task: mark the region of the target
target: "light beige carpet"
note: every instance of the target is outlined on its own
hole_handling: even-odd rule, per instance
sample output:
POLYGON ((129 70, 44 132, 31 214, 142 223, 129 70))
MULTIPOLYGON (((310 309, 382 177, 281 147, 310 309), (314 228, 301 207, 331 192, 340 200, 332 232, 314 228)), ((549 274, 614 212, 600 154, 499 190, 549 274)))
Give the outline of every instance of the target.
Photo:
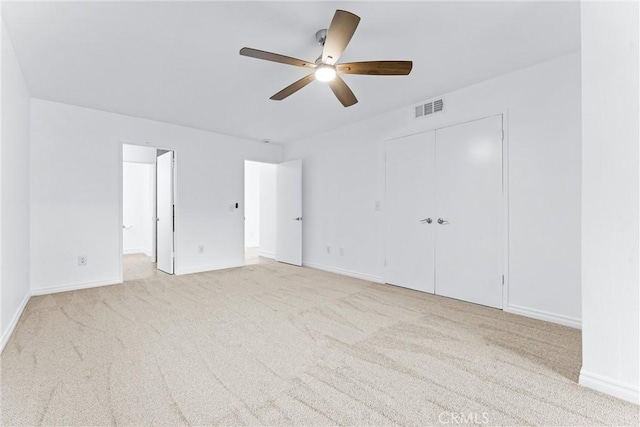
POLYGON ((168 274, 162 271, 157 269, 157 264, 151 261, 151 257, 141 253, 139 254, 131 254, 123 256, 123 277, 124 281, 128 281, 154 277, 155 276, 168 276, 168 274))
POLYGON ((2 356, 2 422, 6 425, 458 425, 462 419, 494 425, 638 425, 638 407, 576 385, 580 364, 580 331, 505 313, 497 310, 386 285, 380 285, 305 268, 273 263, 185 276, 155 276, 118 285, 32 298, 2 356))
POLYGON ((259 252, 260 254, 260 247, 250 247, 245 249, 245 265, 259 264, 265 262, 270 261, 266 258, 260 257, 259 252))

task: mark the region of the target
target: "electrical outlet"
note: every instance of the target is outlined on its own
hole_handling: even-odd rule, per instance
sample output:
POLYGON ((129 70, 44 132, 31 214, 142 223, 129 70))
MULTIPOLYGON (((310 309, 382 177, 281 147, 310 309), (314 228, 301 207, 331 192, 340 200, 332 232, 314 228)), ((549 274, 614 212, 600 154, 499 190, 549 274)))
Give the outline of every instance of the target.
POLYGON ((343 256, 344 256, 344 248, 341 247, 339 250, 340 251, 340 255, 343 256))
POLYGON ((85 255, 80 255, 82 256, 78 256, 78 266, 86 266, 87 264, 87 256, 85 255))
POLYGON ((327 246, 326 248, 326 252, 327 254, 331 254, 331 246, 327 246))
POLYGON ((199 246, 198 248, 198 252, 199 254, 203 254, 204 252, 204 246, 199 246))

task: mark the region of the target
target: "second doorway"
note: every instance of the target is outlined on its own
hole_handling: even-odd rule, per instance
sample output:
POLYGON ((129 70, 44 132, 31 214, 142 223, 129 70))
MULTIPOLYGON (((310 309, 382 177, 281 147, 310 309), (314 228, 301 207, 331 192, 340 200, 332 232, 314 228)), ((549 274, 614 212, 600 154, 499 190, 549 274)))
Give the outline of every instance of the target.
POLYGON ((244 227, 245 265, 256 264, 275 258, 276 244, 276 221, 277 165, 250 161, 245 161, 244 204, 244 213, 245 217, 244 227))

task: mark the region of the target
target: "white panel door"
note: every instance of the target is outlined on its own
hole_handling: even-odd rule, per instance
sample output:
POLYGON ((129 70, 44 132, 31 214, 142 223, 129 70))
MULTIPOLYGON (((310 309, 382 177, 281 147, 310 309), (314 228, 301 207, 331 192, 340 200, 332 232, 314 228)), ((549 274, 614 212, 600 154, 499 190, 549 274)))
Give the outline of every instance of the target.
POLYGON ((434 238, 436 225, 434 217, 435 213, 435 132, 428 132, 388 142, 386 148, 386 179, 385 282, 392 284, 430 293, 434 293, 434 238))
POLYGON ((436 231, 436 294, 502 309, 503 239, 502 209, 503 205, 502 182, 502 115, 487 118, 437 130, 436 135, 437 217, 435 225, 436 231))
POLYGON ((277 261, 300 266, 302 265, 302 161, 299 159, 278 164, 277 171, 277 233, 276 252, 275 257, 277 261))
POLYGON ((167 273, 174 274, 174 213, 173 174, 173 152, 170 151, 159 156, 156 163, 157 169, 156 184, 157 182, 157 196, 156 200, 157 206, 157 268, 167 273))

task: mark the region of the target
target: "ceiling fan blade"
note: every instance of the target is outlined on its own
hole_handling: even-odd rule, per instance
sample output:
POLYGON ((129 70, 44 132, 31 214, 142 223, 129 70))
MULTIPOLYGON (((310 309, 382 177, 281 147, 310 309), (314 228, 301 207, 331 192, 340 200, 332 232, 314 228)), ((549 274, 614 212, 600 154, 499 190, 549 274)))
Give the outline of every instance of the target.
POLYGON ((316 66, 315 64, 302 60, 278 54, 269 52, 246 47, 245 47, 240 50, 240 55, 254 58, 259 59, 291 65, 300 67, 315 68, 316 66))
POLYGON ((279 92, 270 97, 271 100, 282 100, 296 92, 315 80, 315 72, 308 75, 288 86, 279 92))
POLYGON ((357 103, 358 101, 354 94, 341 77, 336 75, 334 79, 329 82, 329 85, 335 95, 344 107, 348 107, 357 103))
POLYGON ((377 75, 408 75, 412 69, 412 61, 367 61, 365 62, 343 63, 336 66, 337 72, 341 74, 377 75))
POLYGON ((359 23, 360 19, 357 15, 341 10, 337 10, 327 31, 327 36, 324 45, 322 55, 322 61, 327 64, 334 65, 342 54, 350 41, 359 23))

